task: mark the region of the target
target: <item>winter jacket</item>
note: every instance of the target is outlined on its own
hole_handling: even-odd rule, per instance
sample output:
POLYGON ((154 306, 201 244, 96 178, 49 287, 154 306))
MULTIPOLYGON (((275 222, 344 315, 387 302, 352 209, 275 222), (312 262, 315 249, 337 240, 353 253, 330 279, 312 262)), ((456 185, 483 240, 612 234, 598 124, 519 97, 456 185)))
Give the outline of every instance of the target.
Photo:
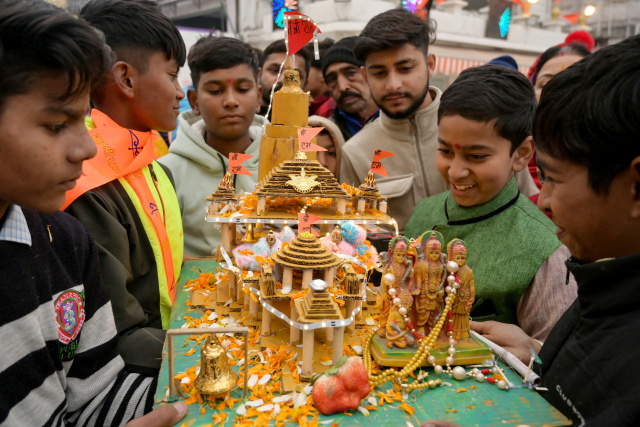
POLYGON ((544 344, 540 353, 543 386, 549 389, 540 394, 566 416, 574 421, 574 426, 637 426, 640 419, 640 406, 637 401, 640 390, 640 375, 634 367, 640 357, 640 347, 635 340, 640 332, 640 254, 636 254, 582 265, 571 260, 566 263, 578 282, 578 298, 560 319, 544 344))
MULTIPOLYGON (((205 199, 216 190, 228 168, 228 159, 205 142, 205 123, 201 116, 197 116, 191 111, 186 111, 179 116, 180 123, 177 136, 170 146, 169 154, 158 160, 172 172, 183 221, 185 250, 185 255, 198 257, 211 256, 221 241, 220 230, 205 220, 208 203, 205 199)), ((268 123, 263 116, 256 115, 249 130, 252 142, 245 152, 254 157, 241 164, 255 176, 234 175, 234 183, 236 193, 253 192, 257 183, 260 143, 264 124, 268 123)))

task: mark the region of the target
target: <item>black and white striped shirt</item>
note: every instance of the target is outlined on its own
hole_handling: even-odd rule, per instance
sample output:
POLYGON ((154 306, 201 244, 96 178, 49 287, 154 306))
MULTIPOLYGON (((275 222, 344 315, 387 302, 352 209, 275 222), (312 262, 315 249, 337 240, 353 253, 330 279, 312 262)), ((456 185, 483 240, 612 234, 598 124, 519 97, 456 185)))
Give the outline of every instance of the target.
POLYGON ((101 290, 96 247, 86 231, 74 218, 62 212, 45 215, 22 208, 32 243, 0 239, 0 426, 75 425, 120 425, 151 410, 156 379, 125 372, 123 362, 116 350, 117 334, 110 302, 101 290))

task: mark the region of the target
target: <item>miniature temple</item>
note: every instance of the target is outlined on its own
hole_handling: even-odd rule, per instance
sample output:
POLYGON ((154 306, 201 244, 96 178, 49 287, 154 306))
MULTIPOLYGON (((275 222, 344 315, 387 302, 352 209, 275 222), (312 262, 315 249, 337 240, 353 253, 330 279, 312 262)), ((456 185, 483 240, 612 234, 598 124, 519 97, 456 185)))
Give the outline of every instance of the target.
MULTIPOLYGON (((284 66, 284 79, 282 88, 273 94, 271 123, 266 125, 265 132, 261 139, 258 181, 262 181, 273 168, 283 162, 292 159, 298 150, 298 129, 308 126, 309 95, 300 88, 300 77, 298 71, 294 70, 294 63, 292 57, 288 56, 284 66)), ((308 158, 315 159, 317 154, 311 151, 308 158)))
POLYGON ((322 166, 317 160, 309 160, 304 152, 298 152, 293 160, 285 161, 271 171, 262 182, 258 184, 255 193, 258 197, 257 215, 265 213, 267 197, 298 197, 302 195, 309 197, 332 198, 337 200, 337 212, 344 216, 346 209, 346 203, 349 198, 347 192, 343 189, 330 171, 322 166))
MULTIPOLYGON (((294 301, 294 306, 300 317, 299 323, 314 323, 321 322, 324 324, 331 321, 341 321, 344 319, 341 313, 338 305, 333 299, 332 294, 326 290, 331 286, 323 280, 314 280, 309 283, 310 290, 304 297, 294 301)), ((312 373, 312 368, 313 350, 315 338, 315 329, 310 329, 303 327, 303 350, 302 365, 303 375, 307 376, 312 373)), ((334 365, 342 356, 343 352, 344 326, 332 327, 330 324, 325 329, 328 340, 333 342, 332 361, 334 365)), ((299 331, 294 325, 291 329, 291 335, 298 335, 299 331)))
POLYGON ((364 183, 361 184, 354 195, 354 198, 357 199, 357 212, 361 213, 365 211, 365 208, 374 209, 378 209, 382 214, 386 213, 387 207, 387 199, 381 195, 376 184, 375 175, 373 171, 369 171, 364 183))

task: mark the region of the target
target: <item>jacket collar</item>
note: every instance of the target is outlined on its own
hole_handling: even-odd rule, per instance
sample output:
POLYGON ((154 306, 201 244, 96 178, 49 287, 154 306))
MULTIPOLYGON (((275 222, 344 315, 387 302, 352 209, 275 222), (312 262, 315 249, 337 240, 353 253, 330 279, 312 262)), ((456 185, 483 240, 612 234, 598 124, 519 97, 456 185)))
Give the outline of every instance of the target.
POLYGON ((415 121, 418 130, 421 135, 428 135, 433 132, 437 132, 437 113, 442 92, 438 88, 429 86, 429 90, 433 101, 426 107, 420 110, 416 111, 413 117, 405 119, 390 119, 381 109, 379 118, 382 129, 396 140, 403 141, 412 141, 413 130, 411 128, 411 122, 415 121))
POLYGON ((515 203, 519 197, 519 190, 515 179, 513 176, 508 184, 503 188, 501 192, 488 202, 479 205, 468 207, 464 207, 457 204, 450 193, 448 195, 445 201, 445 212, 449 225, 463 225, 483 221, 502 212, 515 203))
POLYGON ((582 316, 589 317, 617 314, 627 311, 638 310, 638 305, 640 301, 640 254, 635 254, 612 259, 607 259, 586 264, 581 263, 573 258, 565 262, 568 268, 574 276, 578 284, 578 299, 582 316))

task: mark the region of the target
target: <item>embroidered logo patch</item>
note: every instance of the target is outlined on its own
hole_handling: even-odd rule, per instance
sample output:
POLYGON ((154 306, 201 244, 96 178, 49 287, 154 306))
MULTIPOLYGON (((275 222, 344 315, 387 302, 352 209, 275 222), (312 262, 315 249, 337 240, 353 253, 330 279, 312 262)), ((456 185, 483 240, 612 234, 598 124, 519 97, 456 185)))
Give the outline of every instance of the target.
POLYGON ((58 340, 64 345, 68 344, 78 336, 84 322, 85 316, 84 304, 81 294, 73 290, 69 290, 59 296, 55 303, 54 308, 58 325, 58 340))

